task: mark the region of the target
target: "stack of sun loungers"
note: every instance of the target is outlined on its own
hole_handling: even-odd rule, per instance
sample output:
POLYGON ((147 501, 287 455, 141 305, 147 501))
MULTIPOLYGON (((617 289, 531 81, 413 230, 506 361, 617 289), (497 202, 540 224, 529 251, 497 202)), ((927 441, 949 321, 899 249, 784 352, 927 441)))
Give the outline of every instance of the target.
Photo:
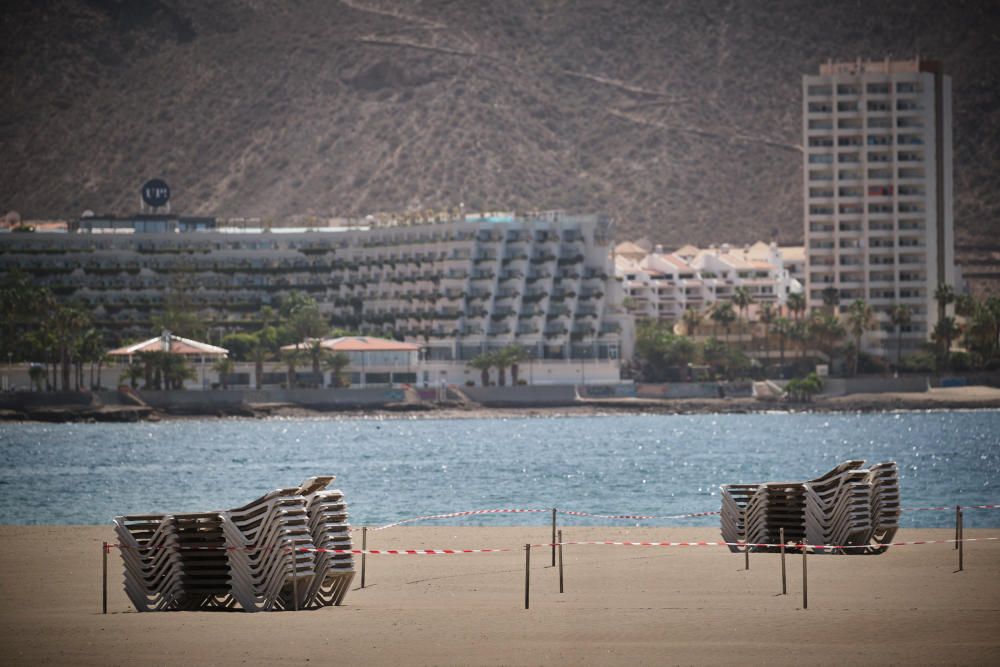
MULTIPOLYGON (((897 531, 900 512, 898 474, 896 463, 880 463, 865 469, 861 460, 845 461, 819 478, 803 482, 772 482, 756 484, 722 485, 721 528, 724 541, 731 544, 731 551, 743 550, 737 543, 778 545, 783 533, 786 544, 834 545, 848 548, 823 551, 854 554, 883 552, 897 531)), ((779 547, 750 547, 756 551, 775 550, 779 547)))
POLYGON ((325 489, 334 476, 312 477, 300 486, 276 490, 244 506, 231 510, 201 513, 121 516, 113 520, 124 567, 126 593, 139 611, 240 607, 247 611, 298 609, 341 604, 354 577, 352 549, 346 504, 341 491, 325 489), (324 550, 345 550, 349 553, 334 553, 324 550))

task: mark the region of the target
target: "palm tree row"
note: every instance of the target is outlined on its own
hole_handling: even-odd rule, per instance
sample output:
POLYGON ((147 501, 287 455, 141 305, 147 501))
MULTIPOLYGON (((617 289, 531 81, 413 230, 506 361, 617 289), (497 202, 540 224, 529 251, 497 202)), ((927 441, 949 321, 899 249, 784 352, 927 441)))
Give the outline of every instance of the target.
POLYGON ((510 369, 512 385, 517 385, 519 381, 519 365, 530 358, 528 351, 523 347, 518 345, 511 345, 500 349, 482 353, 470 360, 467 364, 470 368, 480 371, 481 386, 488 386, 490 382, 490 369, 497 368, 497 386, 506 386, 506 369, 510 369))
POLYGON ((89 313, 80 306, 59 304, 50 290, 34 285, 29 277, 15 269, 5 275, 0 288, 0 349, 8 361, 32 361, 41 363, 41 369, 29 373, 37 389, 59 389, 67 391, 100 386, 109 336, 95 326, 89 313), (84 370, 89 364, 89 377, 84 370))

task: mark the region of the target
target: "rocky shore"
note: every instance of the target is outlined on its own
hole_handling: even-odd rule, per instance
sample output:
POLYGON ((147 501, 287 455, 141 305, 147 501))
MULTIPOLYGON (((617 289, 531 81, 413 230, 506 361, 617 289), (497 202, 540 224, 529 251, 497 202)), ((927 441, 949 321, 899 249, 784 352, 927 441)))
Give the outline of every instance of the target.
POLYGON ((51 405, 37 404, 14 409, 0 409, 0 420, 50 422, 130 422, 196 418, 298 418, 459 419, 519 417, 588 416, 631 414, 741 414, 767 412, 879 412, 909 410, 949 410, 1000 409, 1000 389, 981 386, 932 389, 924 392, 904 393, 856 394, 838 396, 818 396, 812 402, 763 401, 750 398, 673 399, 638 399, 634 398, 580 399, 564 405, 487 407, 478 404, 451 402, 407 402, 389 403, 377 407, 341 406, 307 406, 291 403, 250 403, 212 408, 208 410, 160 410, 141 405, 51 405))

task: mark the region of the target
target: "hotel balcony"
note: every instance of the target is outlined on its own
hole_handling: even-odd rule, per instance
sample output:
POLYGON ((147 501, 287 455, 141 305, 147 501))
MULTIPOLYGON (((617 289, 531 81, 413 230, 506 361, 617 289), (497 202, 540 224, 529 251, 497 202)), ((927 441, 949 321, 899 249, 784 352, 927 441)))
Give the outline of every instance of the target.
POLYGON ((530 263, 534 265, 538 265, 547 263, 556 260, 556 255, 549 252, 543 252, 534 255, 530 259, 530 263))
POLYGON ((533 283, 541 280, 545 280, 551 278, 552 274, 546 271, 534 271, 528 274, 527 279, 526 279, 528 283, 533 283))
POLYGON ((496 275, 494 271, 488 270, 477 270, 472 273, 470 280, 473 281, 489 281, 494 279, 496 275))

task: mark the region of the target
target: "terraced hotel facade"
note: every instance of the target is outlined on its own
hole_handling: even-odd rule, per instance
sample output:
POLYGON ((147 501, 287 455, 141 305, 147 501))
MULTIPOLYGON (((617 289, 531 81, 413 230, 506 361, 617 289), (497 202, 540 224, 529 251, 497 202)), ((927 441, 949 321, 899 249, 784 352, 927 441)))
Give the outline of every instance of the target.
POLYGON ((465 362, 484 351, 519 343, 536 360, 603 360, 613 367, 629 350, 631 320, 624 309, 621 283, 615 279, 611 258, 612 222, 599 215, 569 215, 556 211, 529 215, 483 214, 425 224, 287 229, 226 225, 213 220, 163 216, 138 216, 126 219, 90 217, 71 224, 67 233, 0 233, 0 272, 17 267, 64 299, 72 299, 92 309, 98 324, 116 329, 123 338, 143 338, 153 333, 151 319, 172 298, 182 298, 217 335, 259 325, 258 311, 298 290, 313 297, 332 326, 421 343, 425 362, 465 362))

